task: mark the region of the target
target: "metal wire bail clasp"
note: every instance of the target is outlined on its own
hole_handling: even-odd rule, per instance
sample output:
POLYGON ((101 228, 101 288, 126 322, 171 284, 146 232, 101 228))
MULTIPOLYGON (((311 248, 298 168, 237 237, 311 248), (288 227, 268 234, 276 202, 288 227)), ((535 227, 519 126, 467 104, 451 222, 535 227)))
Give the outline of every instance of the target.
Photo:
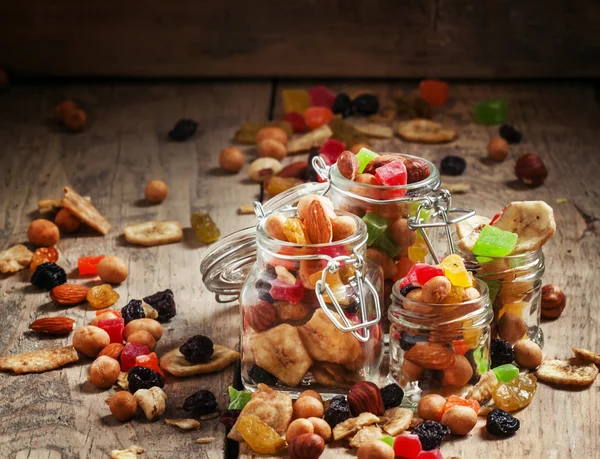
POLYGON ((330 181, 330 166, 327 165, 324 160, 321 156, 316 156, 312 158, 312 163, 313 167, 321 179, 322 179, 328 182, 330 181))
POLYGON ((440 260, 432 245, 431 241, 426 232, 426 228, 443 227, 445 230, 449 249, 449 253, 454 253, 454 243, 452 239, 451 226, 467 219, 475 215, 475 210, 464 208, 452 208, 451 203, 452 198, 450 192, 445 189, 438 189, 434 197, 426 197, 423 203, 420 204, 417 210, 416 215, 408 219, 408 227, 412 230, 417 230, 423 238, 434 260, 435 264, 439 264, 440 260), (425 223, 422 212, 432 210, 431 219, 440 219, 441 221, 425 223), (449 214, 462 214, 451 219, 449 214))
POLYGON ((376 289, 368 279, 363 277, 359 269, 355 270, 356 283, 358 287, 358 293, 361 315, 361 320, 358 324, 354 325, 349 321, 326 280, 327 273, 335 274, 343 264, 353 264, 357 268, 361 268, 364 262, 361 256, 355 250, 353 256, 341 256, 330 259, 322 273, 321 279, 316 282, 315 289, 317 298, 321 308, 334 325, 342 332, 351 332, 354 337, 361 342, 367 342, 370 338, 370 332, 368 328, 378 323, 381 319, 381 311, 378 293, 376 289), (375 318, 369 321, 364 287, 364 283, 373 297, 375 308, 375 318), (342 323, 337 319, 329 308, 323 296, 326 292, 332 304, 342 321, 342 323))

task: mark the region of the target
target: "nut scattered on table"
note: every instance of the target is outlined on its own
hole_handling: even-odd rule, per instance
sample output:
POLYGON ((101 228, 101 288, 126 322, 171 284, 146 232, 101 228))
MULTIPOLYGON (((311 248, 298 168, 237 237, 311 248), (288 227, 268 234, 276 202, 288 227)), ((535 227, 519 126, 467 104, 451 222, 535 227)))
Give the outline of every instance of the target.
POLYGON ((539 186, 543 184, 548 175, 548 172, 542 159, 537 155, 533 153, 527 153, 519 157, 515 165, 515 173, 518 179, 526 185, 531 186, 539 186))
POLYGON ((27 231, 27 235, 30 242, 36 246, 41 247, 52 247, 58 243, 60 236, 59 228, 52 222, 42 219, 38 219, 31 222, 27 231))
POLYGON ((232 173, 236 173, 240 171, 243 167, 245 163, 245 156, 243 152, 239 149, 235 147, 229 147, 222 150, 219 156, 219 166, 226 171, 232 173))
POLYGON ((553 284, 549 284, 542 287, 541 310, 541 316, 545 319, 557 319, 562 313, 566 305, 566 296, 560 287, 553 284))

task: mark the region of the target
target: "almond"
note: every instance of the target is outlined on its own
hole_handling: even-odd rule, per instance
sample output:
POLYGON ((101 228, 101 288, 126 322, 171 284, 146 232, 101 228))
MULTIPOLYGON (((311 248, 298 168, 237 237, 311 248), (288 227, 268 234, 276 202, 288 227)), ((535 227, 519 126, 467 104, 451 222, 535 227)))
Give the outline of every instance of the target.
POLYGON ((124 347, 123 344, 119 343, 111 343, 103 349, 102 350, 98 355, 98 357, 103 356, 107 356, 112 358, 118 360, 124 347))
POLYGON ((73 284, 63 284, 53 288, 50 293, 50 296, 53 301, 59 305, 67 306, 68 305, 74 305, 85 301, 89 289, 83 285, 73 284))
POLYGON ((246 307, 244 312, 246 320, 251 328, 258 332, 261 332, 274 326, 277 321, 277 311, 273 305, 264 301, 261 301, 257 304, 246 307))
POLYGON ((381 393, 378 387, 374 383, 366 381, 360 381, 352 386, 349 391, 347 397, 350 408, 353 415, 357 416, 364 412, 374 413, 377 416, 383 416, 385 409, 381 393))
POLYGON ((307 217, 305 221, 306 228, 310 239, 313 244, 330 243, 333 235, 332 224, 322 203, 317 200, 313 200, 309 206, 307 217))
POLYGON ((292 178, 305 179, 308 167, 308 161, 296 161, 284 167, 277 175, 277 176, 285 178, 292 178))
POLYGON ((414 346, 403 355, 405 359, 414 364, 427 369, 440 370, 445 370, 455 366, 456 356, 452 350, 445 346, 439 343, 431 343, 423 342, 417 344, 414 346))
POLYGON ((337 160, 337 165, 338 169, 342 176, 350 180, 354 180, 358 174, 359 166, 358 161, 355 154, 347 150, 340 155, 337 160))
POLYGON ((60 317, 52 317, 39 319, 30 324, 30 329, 40 333, 45 333, 53 335, 68 335, 74 328, 75 321, 71 318, 59 316, 60 317))

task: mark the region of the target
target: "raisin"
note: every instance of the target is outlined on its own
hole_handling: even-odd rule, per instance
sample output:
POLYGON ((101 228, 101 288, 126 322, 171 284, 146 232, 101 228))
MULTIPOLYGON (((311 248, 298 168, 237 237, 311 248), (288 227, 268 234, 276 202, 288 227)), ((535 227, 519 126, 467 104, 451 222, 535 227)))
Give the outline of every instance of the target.
POLYGON ((199 241, 208 244, 217 241, 221 234, 220 230, 209 214, 201 211, 198 211, 191 214, 191 225, 199 241))
POLYGON ((267 263, 263 277, 269 280, 273 280, 277 278, 277 273, 275 267, 272 265, 267 263))
POLYGON ((516 144, 520 143, 522 138, 522 134, 516 129, 512 125, 504 124, 499 129, 499 135, 503 138, 510 144, 516 144))
POLYGON ((176 141, 184 141, 188 139, 193 136, 196 132, 198 124, 194 121, 190 119, 181 119, 176 123, 174 127, 169 133, 169 139, 176 141))
POLYGON ((214 353, 213 343, 211 339, 203 335, 195 335, 187 340, 179 349, 184 356, 186 360, 192 363, 206 363, 214 353))
POLYGON ((420 423, 413 429, 412 434, 416 434, 421 441, 422 449, 426 451, 430 450, 439 449, 444 438, 445 437, 450 434, 450 429, 438 422, 432 421, 424 421, 420 423))
POLYGON ((255 384, 262 383, 273 386, 277 383, 277 378, 273 375, 257 365, 253 365, 248 372, 248 375, 255 384))
POLYGON ((274 298, 270 295, 271 284, 263 279, 259 279, 255 284, 255 287, 257 291, 258 298, 261 300, 272 304, 275 302, 274 298))
POLYGON ((164 387, 164 379, 158 372, 142 366, 136 366, 130 369, 128 375, 129 392, 134 393, 140 389, 148 389, 155 386, 162 388, 164 387))
POLYGON ((343 395, 339 395, 332 398, 328 407, 324 415, 325 421, 329 424, 332 429, 338 424, 351 417, 349 404, 346 399, 343 395))
POLYGON ((226 410, 220 419, 220 422, 225 425, 226 428, 229 432, 233 426, 236 422, 241 412, 241 410, 226 410))
POLYGON ((520 427, 520 421, 516 418, 507 412, 499 409, 495 409, 488 413, 487 418, 486 429, 490 434, 501 437, 508 437, 515 433, 520 427))
POLYGON ((312 182, 318 182, 318 175, 314 167, 312 162, 313 158, 319 156, 319 149, 318 147, 316 148, 312 148, 310 151, 308 159, 307 176, 307 181, 312 182))
POLYGON ((52 262, 46 262, 37 266, 31 278, 31 283, 35 286, 49 291, 59 285, 66 283, 67 279, 67 275, 63 268, 52 262))
POLYGON ((349 96, 345 93, 339 93, 334 100, 332 110, 334 114, 341 114, 344 119, 352 115, 353 111, 352 101, 349 96))
POLYGON ((381 393, 385 409, 388 409, 399 406, 402 402, 404 394, 404 392, 398 384, 393 383, 386 386, 381 389, 381 393))
POLYGON ((186 398, 183 405, 183 409, 196 415, 202 415, 211 413, 216 411, 219 406, 213 393, 207 390, 199 390, 186 398))
POLYGON ((429 339, 425 336, 421 335, 414 335, 410 333, 405 331, 401 331, 400 340, 400 348, 405 351, 409 350, 419 342, 425 342, 429 339))
POLYGON ((353 110, 358 114, 368 116, 377 113, 379 110, 379 101, 376 95, 370 94, 361 94, 355 98, 352 102, 353 110))
POLYGON ((412 291, 416 289, 421 288, 419 286, 411 283, 412 284, 408 284, 402 287, 400 290, 401 295, 405 297, 412 291))
POLYGON ((143 300, 151 306, 158 312, 158 316, 156 320, 160 322, 167 322, 176 315, 176 305, 173 293, 169 288, 161 292, 158 292, 153 295, 144 298, 143 300))
POLYGON ((504 340, 498 339, 492 339, 490 347, 491 359, 491 368, 495 368, 501 365, 513 363, 514 359, 514 353, 513 346, 508 342, 504 340))
POLYGON ((441 164, 441 172, 446 175, 457 176, 463 174, 467 166, 466 161, 464 158, 457 156, 447 156, 442 159, 441 164))
POLYGON ((141 300, 131 299, 121 310, 122 317, 126 324, 136 319, 145 318, 145 314, 143 309, 141 300))

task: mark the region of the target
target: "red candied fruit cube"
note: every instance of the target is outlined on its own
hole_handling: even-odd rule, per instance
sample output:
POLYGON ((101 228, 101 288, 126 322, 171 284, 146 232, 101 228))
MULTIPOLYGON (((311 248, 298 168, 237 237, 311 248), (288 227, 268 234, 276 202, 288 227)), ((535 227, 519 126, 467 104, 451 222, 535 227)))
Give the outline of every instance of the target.
POLYGON ((122 345, 123 341, 124 319, 120 318, 115 319, 111 319, 99 320, 98 327, 106 331, 109 335, 110 339, 110 343, 118 343, 122 345))
POLYGON ((438 449, 434 449, 436 450, 422 451, 416 456, 416 459, 443 459, 442 452, 438 449))
POLYGON ((164 376, 163 372, 159 366, 159 362, 157 356, 154 352, 149 353, 151 354, 145 355, 140 355, 136 356, 135 361, 135 366, 142 366, 150 369, 155 371, 164 376))
POLYGON ((80 275, 97 275, 97 266, 100 261, 104 258, 104 254, 99 256, 90 256, 82 257, 78 258, 78 270, 80 275))
POLYGON ((294 132, 299 133, 304 133, 310 130, 302 114, 298 112, 287 112, 281 119, 288 122, 292 125, 294 132))
POLYGON ((327 139, 320 148, 319 155, 325 159, 328 165, 331 165, 335 163, 340 155, 346 150, 346 144, 336 139, 327 139))
POLYGON ((327 108, 332 109, 336 97, 336 93, 326 87, 322 85, 318 85, 313 87, 308 90, 312 106, 318 106, 327 108))
POLYGON ((417 435, 400 435, 395 438, 393 449, 394 447, 395 456, 407 459, 416 459, 422 451, 421 441, 417 435))
POLYGON ((419 85, 419 94, 422 99, 431 105, 438 106, 442 105, 448 100, 449 84, 445 82, 437 80, 422 80, 419 85))
POLYGON ((148 347, 144 345, 136 343, 127 343, 123 349, 120 356, 121 364, 121 369, 126 372, 135 366, 136 362, 136 357, 142 355, 147 355, 151 352, 148 347))
POLYGON ((443 276, 444 272, 442 268, 424 263, 415 263, 412 267, 400 285, 402 287, 411 283, 416 282, 421 285, 423 285, 429 280, 434 277, 439 276, 443 276))
POLYGON ((304 294, 304 289, 302 283, 299 278, 294 286, 292 285, 276 279, 271 281, 270 295, 276 300, 286 301, 293 304, 299 304, 304 294))
POLYGON ((407 171, 404 163, 400 160, 396 160, 376 169, 375 175, 382 184, 386 186, 401 186, 407 184, 407 171))

